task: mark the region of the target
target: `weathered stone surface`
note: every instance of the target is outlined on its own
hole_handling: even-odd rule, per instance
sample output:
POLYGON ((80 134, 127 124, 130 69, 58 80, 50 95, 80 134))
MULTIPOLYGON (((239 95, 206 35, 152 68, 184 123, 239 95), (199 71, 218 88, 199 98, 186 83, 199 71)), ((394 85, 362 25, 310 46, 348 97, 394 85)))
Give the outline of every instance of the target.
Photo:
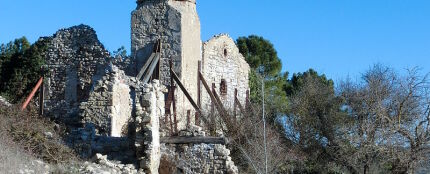
MULTIPOLYGON (((201 60, 201 50, 200 23, 196 8, 195 1, 156 0, 143 0, 138 2, 137 8, 133 11, 132 16, 131 36, 132 42, 131 46, 132 54, 136 59, 138 69, 140 69, 150 56, 153 47, 157 40, 161 40, 162 44, 160 67, 160 80, 164 85, 169 86, 170 84, 169 59, 173 61, 175 73, 179 76, 180 80, 193 98, 196 99, 197 95, 197 75, 198 61, 201 60)), ((177 102, 177 116, 179 121, 178 125, 179 129, 185 128, 186 120, 187 110, 194 110, 180 89, 176 88, 175 94, 177 102)))
POLYGON ((80 167, 79 171, 80 173, 97 174, 103 173, 110 174, 116 173, 129 174, 143 174, 145 173, 141 170, 136 169, 134 165, 130 164, 122 164, 118 161, 114 161, 108 160, 107 156, 105 155, 99 154, 95 154, 92 159, 93 163, 87 162, 86 162, 80 167))
POLYGON ((166 90, 163 84, 162 86, 158 80, 153 80, 153 82, 149 84, 137 84, 139 90, 137 90, 136 95, 137 101, 136 106, 136 110, 140 110, 142 111, 136 114, 136 120, 135 124, 136 130, 135 144, 136 154, 140 167, 144 169, 146 173, 157 174, 160 163, 160 156, 161 158, 160 149, 160 125, 159 121, 161 116, 164 115, 164 98, 166 90))
POLYGON ((126 76, 124 72, 115 66, 108 66, 104 72, 104 75, 98 75, 94 77, 94 83, 88 99, 86 102, 82 102, 79 107, 80 111, 79 113, 83 123, 91 123, 95 124, 96 130, 96 134, 100 135, 116 137, 126 137, 128 132, 128 127, 132 121, 133 115, 132 109, 134 104, 134 100, 135 94, 134 89, 130 89, 130 83, 132 83, 130 77, 126 76))
POLYGON ((1 96, 0 97, 0 105, 4 105, 8 107, 12 106, 6 99, 1 96))
POLYGON ((95 32, 91 27, 84 25, 80 25, 69 28, 60 30, 52 36, 46 56, 46 65, 45 69, 49 70, 45 82, 45 114, 67 123, 69 125, 80 124, 80 119, 78 116, 78 104, 87 100, 89 95, 90 89, 92 85, 92 78, 98 71, 103 70, 106 60, 110 57, 109 53, 99 41, 95 32))
MULTIPOLYGON (((191 174, 210 173, 237 174, 238 170, 234 163, 228 155, 229 151, 224 145, 214 144, 205 144, 183 145, 172 145, 162 144, 161 146, 162 158, 168 161, 168 163, 175 165, 178 171, 182 171, 184 173, 191 174)), ((161 164, 161 167, 166 167, 161 164)))
MULTIPOLYGON (((246 92, 249 88, 248 81, 248 75, 250 68, 244 58, 240 53, 235 43, 232 38, 225 34, 221 34, 214 37, 203 44, 203 73, 209 85, 214 83, 216 87, 216 91, 220 97, 223 104, 226 109, 231 110, 234 108, 234 101, 235 89, 238 89, 238 98, 242 105, 245 106, 246 92), (223 80, 225 83, 225 93, 222 92, 222 86, 223 80)), ((202 94, 203 111, 210 111, 211 105, 211 100, 209 96, 205 91, 202 94)))
MULTIPOLYGON (((244 105, 248 81, 249 67, 235 45, 234 41, 226 35, 219 35, 202 45, 200 37, 200 24, 196 9, 195 0, 137 0, 137 9, 132 12, 131 36, 132 42, 132 58, 117 57, 113 59, 98 40, 94 30, 88 26, 82 25, 60 30, 51 39, 46 58, 48 74, 45 86, 45 114, 65 123, 69 128, 67 144, 75 149, 83 158, 90 158, 94 156, 98 166, 90 165, 81 171, 89 173, 132 173, 137 172, 158 173, 161 156, 168 157, 182 173, 237 173, 237 169, 229 156, 230 152, 224 145, 216 144, 172 145, 160 145, 160 136, 169 136, 173 133, 168 124, 160 126, 160 119, 167 120, 164 111, 167 89, 170 83, 169 60, 174 62, 174 70, 193 99, 197 100, 197 79, 198 61, 202 60, 202 72, 209 84, 215 83, 217 91, 226 108, 232 109, 234 101, 234 90, 238 89, 238 98, 244 105), (154 45, 159 39, 162 45, 158 80, 144 84, 134 77, 147 60, 152 51, 154 45), (138 171, 108 160, 115 160, 138 166, 143 170, 138 171), (225 87, 220 90, 222 82, 225 87), (108 170, 101 169, 108 166, 108 170)), ((204 128, 194 126, 194 109, 181 90, 176 87, 175 98, 177 109, 178 131, 175 135, 184 136, 205 136, 204 128), (187 110, 191 113, 191 119, 187 121, 187 110)), ((211 102, 202 85, 202 110, 209 111, 211 102)))

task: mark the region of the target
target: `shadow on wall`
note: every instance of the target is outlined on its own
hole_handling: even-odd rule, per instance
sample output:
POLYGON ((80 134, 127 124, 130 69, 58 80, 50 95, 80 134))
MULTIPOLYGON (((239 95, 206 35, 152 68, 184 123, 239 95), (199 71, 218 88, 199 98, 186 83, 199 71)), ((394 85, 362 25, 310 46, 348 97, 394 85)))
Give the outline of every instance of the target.
POLYGON ((82 158, 87 159, 91 158, 97 153, 107 155, 109 160, 113 160, 120 161, 123 163, 132 164, 136 161, 135 157, 134 142, 131 138, 127 137, 119 137, 101 136, 95 134, 95 126, 92 124, 86 124, 84 128, 79 128, 75 130, 72 130, 67 139, 67 145, 75 149, 82 158))
MULTIPOLYGON (((136 70, 140 70, 148 60, 153 51, 153 49, 155 45, 155 43, 150 43, 141 48, 135 53, 137 55, 134 55, 136 59, 136 70)), ((136 76, 138 72, 137 71, 136 74, 133 75, 136 76)))

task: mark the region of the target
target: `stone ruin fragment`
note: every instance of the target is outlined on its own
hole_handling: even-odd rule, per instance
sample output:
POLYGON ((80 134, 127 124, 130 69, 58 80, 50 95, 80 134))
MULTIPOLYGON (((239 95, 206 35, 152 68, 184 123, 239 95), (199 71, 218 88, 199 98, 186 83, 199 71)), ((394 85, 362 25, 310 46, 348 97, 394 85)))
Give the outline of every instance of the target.
POLYGON ((200 24, 195 0, 138 0, 136 9, 132 12, 131 27, 131 57, 123 60, 114 59, 100 42, 94 30, 90 26, 82 25, 60 30, 52 36, 43 39, 50 39, 46 56, 46 72, 44 85, 43 110, 45 115, 65 124, 68 131, 67 144, 72 147, 84 158, 90 158, 99 153, 105 155, 110 159, 136 165, 147 173, 167 173, 173 171, 185 173, 239 173, 231 159, 229 150, 221 143, 166 143, 161 140, 171 137, 206 137, 208 128, 202 118, 206 114, 214 112, 214 105, 210 96, 201 82, 200 72, 211 89, 218 94, 222 105, 229 111, 236 109, 236 105, 246 103, 249 91, 248 80, 249 66, 231 38, 227 34, 218 35, 203 44, 200 37, 200 24), (180 87, 180 83, 173 81, 172 70, 189 96, 180 87), (200 112, 196 111, 195 105, 199 106, 200 112), (189 99, 193 100, 195 106, 189 99))

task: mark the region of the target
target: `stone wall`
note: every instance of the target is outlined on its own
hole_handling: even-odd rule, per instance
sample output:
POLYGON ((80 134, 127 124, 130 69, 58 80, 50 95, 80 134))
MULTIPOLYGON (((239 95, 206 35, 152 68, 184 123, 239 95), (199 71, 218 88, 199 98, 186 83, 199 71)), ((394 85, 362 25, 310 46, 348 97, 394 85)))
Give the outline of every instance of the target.
POLYGON ((89 95, 88 100, 80 104, 80 111, 79 115, 83 123, 91 123, 95 125, 96 133, 98 135, 117 137, 124 137, 128 136, 128 130, 133 118, 133 110, 135 96, 134 89, 130 89, 131 79, 115 66, 109 66, 105 68, 104 75, 98 75, 94 76, 94 83, 89 95))
MULTIPOLYGON (((113 59, 98 40, 95 31, 90 27, 82 25, 60 30, 53 36, 46 55, 46 68, 49 72, 45 78, 45 113, 65 123, 69 129, 67 143, 86 159, 97 153, 105 154, 110 159, 120 160, 125 163, 135 164, 144 169, 146 173, 158 173, 162 154, 167 159, 175 163, 175 169, 185 173, 237 173, 237 169, 229 156, 229 150, 222 144, 194 144, 174 145, 160 144, 160 136, 171 136, 170 132, 160 132, 160 119, 165 120, 165 102, 167 90, 166 86, 170 86, 169 60, 174 62, 174 70, 193 99, 197 100, 197 79, 198 61, 202 60, 202 71, 209 84, 215 83, 217 91, 226 108, 232 109, 234 101, 234 90, 238 89, 238 98, 244 105, 248 81, 249 67, 235 45, 234 41, 226 35, 219 35, 202 45, 200 37, 200 24, 196 8, 195 0, 137 0, 138 6, 133 12, 131 21, 132 59, 113 59), (159 39, 162 45, 159 73, 159 79, 143 85, 135 76, 151 54, 154 45, 159 39)), ((175 93, 177 109, 178 130, 187 129, 187 111, 194 115, 194 109, 181 90, 177 87, 175 93)), ((202 108, 205 112, 210 109, 211 102, 202 85, 202 108)), ((191 133, 186 131, 179 131, 179 136, 206 136, 204 132, 191 133)), ((194 119, 190 119, 191 123, 188 128, 192 128, 194 119)))
MULTIPOLYGON (((202 173, 229 174, 234 174, 238 173, 238 170, 230 156, 230 150, 227 149, 225 145, 219 144, 203 144, 161 144, 161 155, 160 174, 177 173, 198 174, 202 173)), ((201 128, 193 125, 191 129, 179 132, 180 136, 204 136, 207 134, 201 130, 201 128)))
POLYGON ((69 28, 60 30, 51 37, 52 40, 48 48, 45 68, 48 72, 44 85, 45 87, 45 109, 44 113, 49 116, 53 117, 70 125, 77 125, 81 123, 81 120, 78 116, 78 107, 80 103, 88 99, 93 77, 106 64, 106 60, 110 57, 109 53, 99 41, 95 32, 91 27, 84 25, 80 25, 69 28))
MULTIPOLYGON (((227 35, 223 34, 216 36, 203 44, 203 51, 202 70, 208 85, 212 86, 212 83, 215 83, 216 91, 220 97, 224 106, 227 109, 231 111, 234 106, 234 102, 235 88, 238 92, 238 98, 243 107, 245 106, 246 93, 249 89, 248 80, 248 75, 250 68, 244 58, 240 53, 234 41, 227 35), (221 89, 223 85, 226 88, 221 89)), ((207 112, 210 111, 211 105, 211 100, 208 94, 202 86, 202 97, 201 99, 203 111, 207 112)))
POLYGON ((181 50, 181 14, 175 9, 168 5, 167 0, 150 0, 146 1, 138 1, 138 7, 132 12, 131 25, 131 54, 136 60, 137 72, 143 66, 151 54, 156 41, 161 40, 162 44, 160 75, 160 79, 164 85, 170 85, 169 64, 169 60, 172 60, 178 73, 180 72, 181 50))
POLYGON ((89 123, 84 126, 85 127, 73 129, 69 132, 66 140, 66 144, 70 147, 74 149, 81 157, 85 159, 89 159, 97 153, 99 153, 107 155, 109 159, 121 161, 130 164, 134 164, 135 160, 135 156, 134 151, 133 144, 129 138, 123 137, 119 137, 101 136, 96 134, 96 129, 94 124, 89 123))
MULTIPOLYGON (((160 80, 165 86, 170 86, 169 60, 173 61, 175 73, 178 75, 185 87, 195 100, 197 96, 197 65, 201 57, 200 21, 197 14, 196 5, 194 0, 185 1, 165 0, 139 0, 137 8, 132 12, 131 29, 131 36, 132 42, 131 44, 132 56, 136 57, 138 70, 140 69, 150 56, 153 47, 157 40, 161 40, 162 44, 160 72, 160 80)), ((178 124, 179 129, 185 128, 186 122, 186 116, 187 110, 194 110, 190 104, 178 87, 175 93, 177 102, 178 124)))
POLYGON ((158 169, 160 162, 160 119, 163 114, 164 116, 164 97, 167 90, 164 85, 160 84, 159 80, 155 80, 149 84, 139 84, 138 90, 136 92, 136 118, 135 125, 136 131, 135 142, 136 156, 140 167, 144 169, 148 173, 158 173, 158 169))

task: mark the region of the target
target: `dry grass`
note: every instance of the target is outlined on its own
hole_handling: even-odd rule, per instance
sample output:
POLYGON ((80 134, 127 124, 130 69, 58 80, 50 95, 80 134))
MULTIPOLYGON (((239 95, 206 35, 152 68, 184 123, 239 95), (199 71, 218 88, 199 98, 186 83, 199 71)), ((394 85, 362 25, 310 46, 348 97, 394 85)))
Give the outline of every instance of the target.
MULTIPOLYGON (((66 163, 72 160, 76 160, 78 159, 71 149, 64 145, 62 142, 59 130, 54 130, 55 124, 52 122, 45 118, 40 117, 35 110, 30 110, 22 112, 17 106, 8 107, 0 106, 0 134, 2 137, 2 146, 11 146, 12 144, 17 148, 9 148, 9 151, 0 151, 5 154, 0 154, 2 156, 7 156, 7 154, 19 150, 23 153, 32 156, 36 159, 41 159, 46 162, 51 164, 66 163), (47 133, 52 133, 52 136, 46 136, 47 133), (8 139, 8 143, 4 141, 8 139)), ((23 156, 22 154, 17 156, 23 156)))
POLYGON ((20 173, 46 173, 47 171, 44 164, 39 162, 33 157, 27 153, 26 153, 15 144, 17 143, 13 143, 10 138, 0 134, 0 173, 7 173, 11 174, 20 173))

